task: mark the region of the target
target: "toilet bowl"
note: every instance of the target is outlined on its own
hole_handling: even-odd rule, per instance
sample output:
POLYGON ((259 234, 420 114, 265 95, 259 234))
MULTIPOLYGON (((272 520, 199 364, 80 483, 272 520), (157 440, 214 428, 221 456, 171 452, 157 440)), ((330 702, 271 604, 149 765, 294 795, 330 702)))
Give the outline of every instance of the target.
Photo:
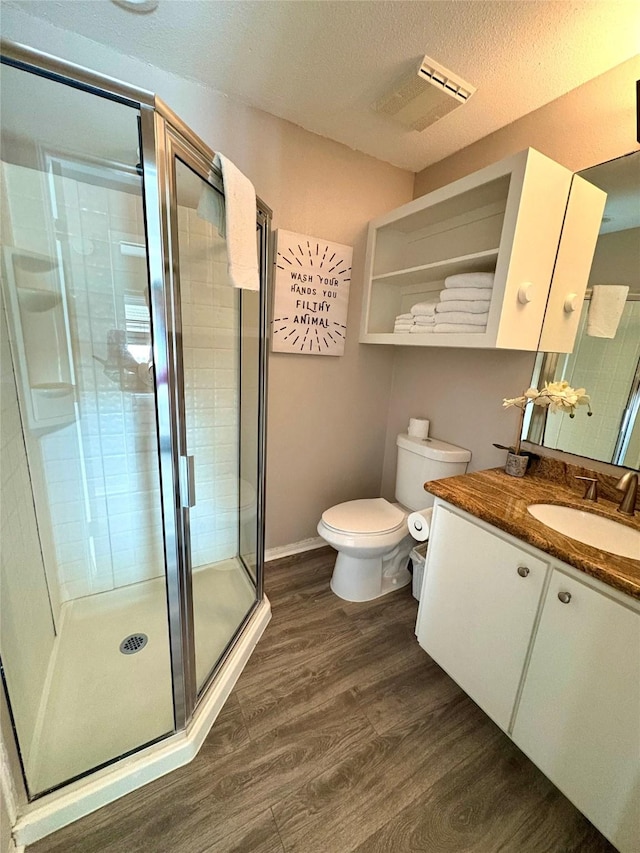
POLYGON ((427 509, 433 504, 433 497, 423 490, 425 481, 464 473, 471 455, 469 451, 434 439, 422 439, 400 434, 397 438, 398 458, 396 477, 396 504, 382 498, 364 499, 345 502, 332 507, 323 513, 317 527, 319 535, 338 552, 330 586, 334 593, 346 601, 361 602, 377 598, 407 585, 413 579, 408 569, 409 554, 415 542, 408 529, 407 518, 411 512, 427 509))
POLYGON ((382 498, 351 501, 335 506, 324 512, 317 529, 320 536, 338 552, 330 586, 335 594, 348 601, 364 601, 371 600, 408 584, 412 579, 407 567, 409 554, 414 542, 407 529, 407 517, 409 511, 397 504, 392 504, 382 498))

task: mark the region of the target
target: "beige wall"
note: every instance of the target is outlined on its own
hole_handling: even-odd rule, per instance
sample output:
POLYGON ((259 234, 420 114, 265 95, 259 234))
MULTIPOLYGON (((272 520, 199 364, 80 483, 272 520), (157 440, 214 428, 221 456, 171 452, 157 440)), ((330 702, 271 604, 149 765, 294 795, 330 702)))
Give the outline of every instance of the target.
POLYGON ((406 430, 409 417, 416 415, 430 418, 430 435, 471 450, 472 459, 467 470, 478 470, 503 464, 505 453, 492 447, 493 442, 509 445, 514 443, 517 419, 514 410, 504 411, 501 406, 503 397, 516 396, 527 388, 536 354, 509 351, 430 348, 398 347, 394 368, 394 378, 389 404, 387 443, 384 463, 382 495, 392 499, 395 485, 396 435, 406 430))
MULTIPOLYGON (((501 409, 501 399, 519 394, 529 385, 534 355, 519 352, 432 349, 420 350, 399 348, 395 359, 393 385, 389 402, 389 415, 383 477, 383 495, 392 496, 395 464, 395 435, 405 427, 409 417, 417 414, 431 419, 431 435, 461 445, 473 451, 470 471, 502 464, 505 453, 492 448, 492 442, 512 444, 514 436, 514 415, 501 409)), ((527 147, 534 147, 571 169, 577 171, 637 149, 635 113, 635 81, 640 75, 640 57, 631 60, 418 174, 415 181, 414 198, 527 147)))
POLYGON ((269 175, 274 187, 265 197, 274 205, 274 225, 354 246, 346 347, 343 357, 309 356, 279 353, 270 357, 268 437, 267 548, 317 536, 316 525, 324 509, 339 501, 379 494, 393 353, 379 347, 361 347, 358 342, 366 229, 369 219, 410 199, 413 176, 286 123, 273 119, 278 131, 279 174, 269 175))
POLYGON ((274 211, 273 226, 355 246, 346 349, 343 358, 277 354, 270 361, 267 517, 267 548, 283 545, 316 536, 316 524, 324 508, 338 501, 379 494, 393 358, 393 349, 357 345, 362 290, 364 245, 367 221, 412 198, 414 175, 227 98, 195 82, 185 80, 11 9, 3 15, 3 36, 46 51, 158 93, 208 144, 226 154, 253 180, 258 193, 274 211))

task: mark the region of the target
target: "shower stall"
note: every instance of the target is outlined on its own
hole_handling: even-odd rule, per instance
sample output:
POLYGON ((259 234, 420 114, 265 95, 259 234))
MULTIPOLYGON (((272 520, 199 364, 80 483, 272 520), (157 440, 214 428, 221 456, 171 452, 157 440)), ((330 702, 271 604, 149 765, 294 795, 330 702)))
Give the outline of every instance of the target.
MULTIPOLYGON (((1 252, 2 256, 0 483, 1 487, 0 642, 3 684, 27 796, 25 826, 39 809, 87 811, 190 759, 201 742, 269 618, 269 605, 263 594, 266 327, 266 281, 269 267, 270 211, 258 200, 255 221, 261 281, 260 292, 234 288, 228 278, 224 188, 210 149, 154 95, 17 45, 2 43, 1 252)), ((24 834, 28 842, 49 829, 24 834)))

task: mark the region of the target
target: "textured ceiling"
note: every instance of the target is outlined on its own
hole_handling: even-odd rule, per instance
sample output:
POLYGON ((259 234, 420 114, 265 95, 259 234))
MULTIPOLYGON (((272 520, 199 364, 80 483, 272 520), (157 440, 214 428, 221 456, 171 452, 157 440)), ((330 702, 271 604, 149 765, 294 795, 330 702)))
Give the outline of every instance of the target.
POLYGON ((615 0, 501 0, 493 3, 482 0, 399 0, 387 1, 279 0, 160 0, 157 10, 147 15, 128 12, 108 0, 3 0, 3 13, 14 7, 181 76, 195 79, 225 94, 403 168, 418 171, 506 125, 637 54, 640 29, 640 3, 615 0), (414 69, 425 53, 478 88, 469 102, 422 133, 406 130, 386 117, 374 114, 369 107, 402 75, 414 69))

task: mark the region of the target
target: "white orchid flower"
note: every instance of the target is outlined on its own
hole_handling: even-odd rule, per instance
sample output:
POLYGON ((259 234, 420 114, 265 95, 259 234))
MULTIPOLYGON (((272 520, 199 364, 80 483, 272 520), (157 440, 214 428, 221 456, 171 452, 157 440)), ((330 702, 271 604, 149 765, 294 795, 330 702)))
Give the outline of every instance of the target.
POLYGON ((524 409, 528 400, 524 395, 519 397, 509 399, 505 398, 502 404, 504 408, 508 408, 514 406, 524 409))
POLYGON ((517 407, 522 411, 515 447, 515 454, 520 453, 520 438, 525 408, 530 403, 548 409, 552 412, 566 412, 573 419, 577 406, 588 405, 588 416, 592 414, 589 396, 584 388, 573 389, 565 379, 553 382, 546 383, 541 391, 532 387, 526 390, 522 396, 514 398, 504 398, 502 404, 504 408, 517 407))

